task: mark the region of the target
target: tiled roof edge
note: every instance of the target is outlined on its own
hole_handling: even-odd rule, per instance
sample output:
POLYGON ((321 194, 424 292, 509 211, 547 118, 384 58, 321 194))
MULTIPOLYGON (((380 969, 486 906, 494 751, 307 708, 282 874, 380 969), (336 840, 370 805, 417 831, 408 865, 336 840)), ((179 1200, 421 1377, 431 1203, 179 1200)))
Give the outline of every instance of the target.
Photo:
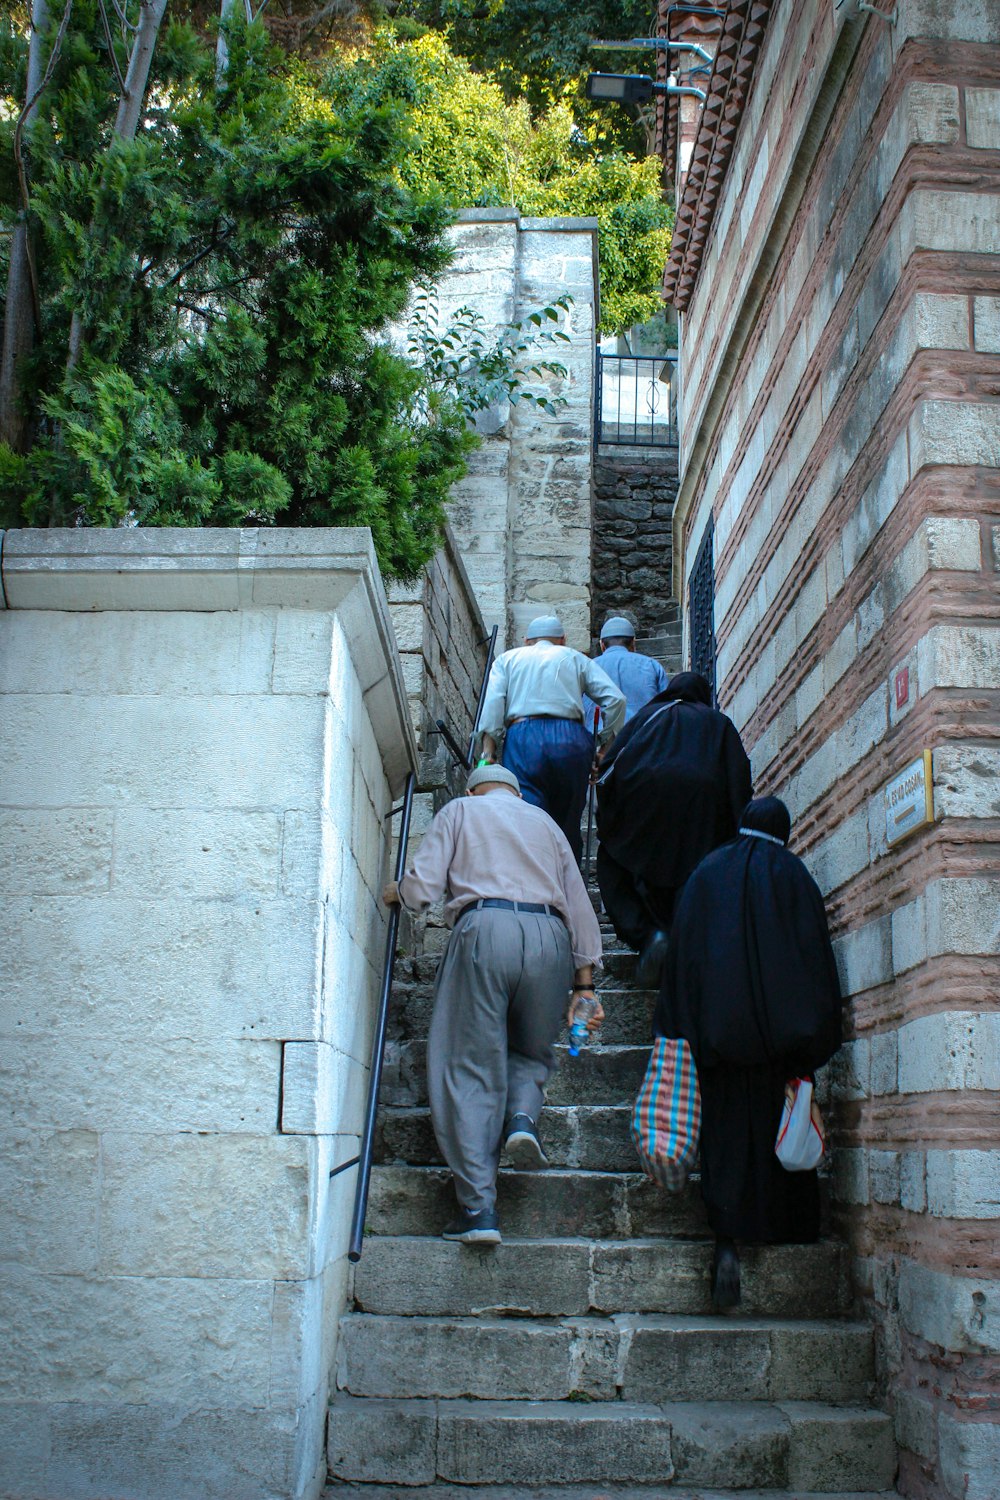
MULTIPOLYGON (((686 311, 694 291, 737 134, 737 129, 752 83, 757 59, 776 0, 731 0, 717 45, 712 74, 700 117, 682 197, 678 203, 670 256, 666 267, 663 284, 665 299, 681 312, 686 311)), ((676 152, 676 142, 668 141, 668 151, 676 152)))

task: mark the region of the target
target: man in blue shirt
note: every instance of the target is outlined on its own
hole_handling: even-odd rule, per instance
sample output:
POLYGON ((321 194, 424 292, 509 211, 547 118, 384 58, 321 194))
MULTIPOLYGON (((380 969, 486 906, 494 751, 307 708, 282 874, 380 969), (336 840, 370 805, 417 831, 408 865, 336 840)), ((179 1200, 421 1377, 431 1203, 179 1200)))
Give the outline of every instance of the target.
MULTIPOLYGON (((611 617, 605 623, 600 633, 602 652, 599 666, 625 696, 626 702, 625 722, 631 719, 635 713, 668 685, 668 677, 661 665, 655 659, 635 651, 635 628, 625 617, 611 617)), ((595 704, 588 698, 584 698, 585 722, 589 729, 593 726, 595 704)))

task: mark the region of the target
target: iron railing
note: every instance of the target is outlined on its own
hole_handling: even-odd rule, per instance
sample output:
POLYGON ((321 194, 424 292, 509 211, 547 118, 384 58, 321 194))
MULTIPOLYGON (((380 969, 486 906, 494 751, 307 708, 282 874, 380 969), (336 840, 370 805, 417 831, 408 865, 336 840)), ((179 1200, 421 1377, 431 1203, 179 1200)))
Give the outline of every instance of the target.
MULTIPOLYGON (((356 1263, 361 1257, 370 1184, 375 1131, 388 1021, 388 1012, 397 948, 401 909, 397 902, 390 906, 379 1000, 371 1056, 370 1073, 364 1120, 358 1154, 334 1168, 329 1174, 331 1178, 355 1165, 359 1166, 348 1254, 349 1261, 356 1263)), ((471 768, 476 737, 495 651, 498 627, 494 626, 488 641, 489 646, 467 750, 463 752, 443 720, 438 721, 438 729, 457 758, 456 763, 471 768)), ((407 775, 402 804, 392 812, 401 814, 394 878, 398 884, 404 875, 415 785, 415 774, 411 770, 407 775)))
POLYGON ((668 448, 678 446, 677 378, 677 355, 641 356, 605 354, 598 346, 596 351, 595 374, 595 444, 606 444, 668 448))
MULTIPOLYGON (((331 1172, 331 1176, 357 1161, 360 1167, 356 1190, 348 1255, 350 1261, 356 1263, 361 1255, 370 1182, 373 1148, 388 1019, 388 1007, 392 984, 401 911, 399 903, 390 905, 380 996, 371 1056, 369 1084, 364 1123, 358 1157, 331 1172)), ((398 882, 404 874, 416 775, 411 770, 407 777, 401 812, 401 819, 394 879, 398 882)))

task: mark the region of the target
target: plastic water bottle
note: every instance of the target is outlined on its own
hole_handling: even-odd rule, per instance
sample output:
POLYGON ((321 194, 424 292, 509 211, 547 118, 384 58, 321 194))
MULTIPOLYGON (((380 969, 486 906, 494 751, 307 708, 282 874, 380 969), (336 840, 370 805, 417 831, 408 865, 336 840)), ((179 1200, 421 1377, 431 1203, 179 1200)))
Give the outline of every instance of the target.
POLYGON ((575 1001, 574 1018, 569 1030, 569 1043, 568 1052, 571 1057, 577 1057, 586 1046, 590 1035, 587 1023, 597 1015, 599 1006, 596 999, 586 996, 581 996, 575 1001))

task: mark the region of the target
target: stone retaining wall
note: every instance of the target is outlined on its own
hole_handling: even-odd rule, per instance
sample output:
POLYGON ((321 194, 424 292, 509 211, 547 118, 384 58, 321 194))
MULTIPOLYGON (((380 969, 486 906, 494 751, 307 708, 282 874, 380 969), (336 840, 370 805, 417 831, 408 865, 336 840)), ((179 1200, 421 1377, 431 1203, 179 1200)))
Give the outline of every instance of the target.
POLYGON ((599 451, 594 464, 594 522, 591 636, 598 638, 603 621, 611 614, 626 612, 634 621, 639 636, 656 636, 659 628, 672 614, 672 519, 677 487, 676 454, 618 453, 605 449, 599 451))
POLYGON ((690 310, 681 323, 686 421, 675 535, 685 583, 710 516, 714 516, 719 694, 750 747, 757 790, 784 796, 794 817, 793 847, 807 859, 828 901, 847 1004, 848 1043, 837 1064, 836 1179, 841 1221, 854 1249, 858 1291, 878 1324, 880 1377, 901 1446, 900 1490, 923 1500, 995 1500, 1000 1462, 1000 1261, 995 1230, 1000 1207, 1000 1153, 996 1135, 1000 1052, 1000 282, 1000 9, 971 0, 900 0, 896 24, 864 13, 842 21, 827 0, 780 0, 769 28, 690 310), (896 846, 887 845, 884 783, 927 748, 933 752, 935 821, 896 846))
POLYGON ((432 797, 437 793, 436 806, 460 789, 465 776, 454 768, 452 755, 443 739, 432 731, 441 718, 465 751, 473 724, 488 647, 486 628, 453 532, 448 527, 443 546, 419 578, 411 584, 391 583, 388 589, 389 608, 399 650, 412 723, 420 756, 418 783, 421 793, 432 797))
POLYGON ((323 1440, 333 1343, 346 1289, 346 1241, 357 1173, 328 1174, 357 1150, 379 981, 386 814, 417 756, 388 613, 368 530, 189 530, 12 531, 0 536, 0 880, 4 909, 0 1003, 0 1201, 3 1220, 0 1286, 0 1492, 9 1500, 43 1495, 55 1500, 309 1500, 326 1479, 323 1440))

